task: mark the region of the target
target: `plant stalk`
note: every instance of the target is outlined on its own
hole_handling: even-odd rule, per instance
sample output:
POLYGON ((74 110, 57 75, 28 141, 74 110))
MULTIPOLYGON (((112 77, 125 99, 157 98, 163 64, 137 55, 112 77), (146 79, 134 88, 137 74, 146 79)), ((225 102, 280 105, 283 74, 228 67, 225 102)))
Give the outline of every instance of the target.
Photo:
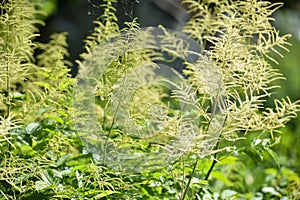
POLYGON ((191 177, 190 177, 186 186, 184 192, 181 197, 180 200, 184 200, 187 194, 188 189, 192 179, 196 170, 198 164, 199 158, 197 155, 196 161, 193 168, 191 175, 191 177))
POLYGON ((7 98, 6 103, 5 101, 7 111, 6 116, 7 117, 11 116, 10 115, 11 109, 11 96, 10 92, 11 94, 10 87, 11 87, 10 82, 10 71, 8 55, 8 42, 9 37, 8 35, 9 31, 9 27, 7 28, 6 39, 5 45, 6 55, 6 86, 7 94, 7 98))

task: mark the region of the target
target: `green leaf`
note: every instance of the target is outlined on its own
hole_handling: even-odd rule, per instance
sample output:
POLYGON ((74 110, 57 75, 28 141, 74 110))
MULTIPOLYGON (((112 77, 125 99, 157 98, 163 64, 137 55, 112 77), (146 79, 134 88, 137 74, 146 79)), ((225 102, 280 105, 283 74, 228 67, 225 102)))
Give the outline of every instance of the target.
POLYGON ((262 140, 258 138, 254 140, 253 140, 251 144, 252 147, 254 147, 260 144, 261 144, 262 140))
POLYGON ((61 166, 65 164, 69 159, 70 158, 74 155, 72 154, 66 154, 62 156, 57 160, 56 164, 57 166, 61 166))
POLYGON ((37 181, 36 180, 35 185, 36 190, 39 190, 37 191, 42 190, 52 185, 48 182, 44 181, 37 181))
POLYGON ((27 133, 32 134, 39 128, 40 124, 38 123, 31 123, 27 125, 26 128, 27 133))
POLYGON ((258 147, 250 149, 248 149, 244 148, 246 149, 243 149, 243 153, 244 152, 257 163, 260 163, 263 159, 263 155, 260 148, 258 147))
POLYGON ((43 82, 35 82, 35 84, 46 89, 51 90, 49 89, 53 87, 48 83, 44 82, 43 82))
POLYGON ((45 153, 45 157, 54 161, 57 160, 57 154, 54 152, 49 151, 45 153))
POLYGON ((43 172, 42 174, 41 172, 41 177, 43 181, 49 185, 52 185, 54 182, 55 177, 54 177, 52 173, 47 172, 43 172))
POLYGON ((67 117, 69 115, 66 111, 62 110, 57 110, 56 112, 65 117, 67 117))
POLYGON ((264 170, 266 174, 272 175, 275 176, 278 172, 278 170, 273 168, 269 168, 264 170))
POLYGON ((106 191, 100 190, 92 189, 94 190, 90 190, 86 192, 84 192, 84 195, 89 197, 93 196, 93 198, 94 199, 100 199, 116 193, 120 193, 120 192, 109 190, 104 190, 106 191), (92 195, 96 195, 94 196, 92 195))
POLYGON ((56 177, 60 179, 64 177, 65 176, 67 176, 71 174, 71 170, 69 169, 67 169, 60 171, 53 169, 53 172, 56 177))
POLYGON ((25 98, 25 94, 20 93, 18 92, 14 92, 12 95, 12 99, 15 100, 24 100, 25 98))
POLYGON ((223 191, 221 195, 221 199, 228 199, 233 196, 237 194, 237 192, 232 190, 227 189, 223 191))
POLYGON ((28 152, 33 150, 31 146, 27 145, 22 145, 20 148, 23 153, 28 152))
POLYGON ((279 197, 282 195, 278 192, 272 187, 263 187, 262 190, 263 193, 268 193, 273 195, 279 197))
POLYGON ((237 157, 231 156, 223 156, 225 157, 221 157, 219 160, 222 165, 226 165, 235 164, 238 159, 237 157))
MULTIPOLYGON (((72 197, 66 195, 60 194, 62 195, 54 195, 53 197, 57 199, 72 199, 72 197)), ((65 192, 65 191, 64 190, 64 192, 65 192)))
POLYGON ((110 196, 108 195, 116 194, 120 193, 120 192, 109 190, 107 190, 101 193, 101 194, 94 197, 95 198, 99 199, 105 197, 110 196))
POLYGON ((232 185, 233 184, 221 171, 215 171, 211 173, 211 176, 218 180, 222 181, 222 182, 228 186, 232 185))
POLYGON ((276 163, 278 167, 279 169, 280 167, 279 159, 276 152, 270 148, 265 148, 265 149, 271 156, 276 163))
POLYGON ((64 123, 63 119, 56 115, 48 114, 46 116, 51 119, 62 124, 64 123))

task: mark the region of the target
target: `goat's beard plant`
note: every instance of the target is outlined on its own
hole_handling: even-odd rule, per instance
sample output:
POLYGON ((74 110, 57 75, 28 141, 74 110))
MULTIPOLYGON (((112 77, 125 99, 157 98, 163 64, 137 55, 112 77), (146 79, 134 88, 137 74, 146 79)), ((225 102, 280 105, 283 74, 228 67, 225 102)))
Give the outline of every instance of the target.
MULTIPOLYGON (((102 23, 95 29, 95 33, 87 42, 87 54, 82 55, 86 60, 80 64, 79 79, 85 82, 75 94, 84 104, 75 104, 79 109, 83 108, 89 113, 95 110, 99 111, 101 115, 79 115, 81 136, 96 159, 103 164, 109 164, 119 170, 156 170, 155 166, 178 153, 177 157, 168 164, 174 164, 190 157, 194 157, 192 174, 187 181, 180 198, 185 198, 191 180, 197 168, 199 159, 203 158, 212 157, 212 163, 206 174, 198 178, 207 180, 218 159, 218 152, 226 150, 228 155, 239 152, 235 145, 237 141, 245 139, 251 134, 256 134, 256 142, 264 147, 276 161, 276 156, 272 150, 259 141, 267 138, 269 146, 278 141, 278 129, 295 116, 299 109, 298 101, 293 103, 288 98, 274 101, 274 108, 266 108, 264 104, 271 95, 271 90, 279 86, 273 84, 275 80, 282 78, 281 74, 271 66, 270 62, 278 63, 271 55, 277 54, 282 57, 280 51, 286 50, 288 35, 280 36, 278 31, 271 24, 272 19, 271 14, 280 7, 280 3, 272 4, 261 1, 201 1, 183 0, 182 2, 193 15, 182 30, 187 36, 196 40, 202 50, 201 54, 195 62, 190 62, 183 56, 190 52, 189 43, 170 31, 160 27, 160 31, 165 32, 157 38, 163 38, 158 46, 151 28, 141 30, 135 21, 129 24, 128 28, 124 30, 119 30, 116 18, 112 11, 111 0, 107 5, 102 23), (185 68, 182 72, 188 84, 177 83, 171 78, 166 79, 175 89, 171 90, 157 83, 154 77, 155 68, 161 68, 155 61, 163 61, 166 65, 166 53, 173 61, 177 58, 183 59, 185 68), (88 101, 83 96, 99 98, 94 108, 94 100, 88 101), (182 110, 181 104, 188 105, 191 109, 187 112, 182 110), (161 149, 166 150, 163 158, 157 154, 161 149), (132 126, 137 126, 140 130, 136 135, 132 126), (153 132, 149 135, 140 135, 143 132, 153 132), (92 92, 87 96, 86 92, 77 92, 83 90, 92 92), (140 71, 140 66, 144 66, 144 71, 140 71), (141 79, 149 79, 141 84, 141 79), (147 157, 143 157, 141 152, 146 153, 147 157)), ((173 62, 169 62, 170 68, 173 62)))
MULTIPOLYGON (((208 187, 206 182, 219 159, 219 155, 237 155, 251 146, 238 147, 237 143, 250 137, 254 138, 254 146, 261 146, 260 150, 268 151, 276 159, 276 155, 269 147, 278 141, 279 128, 284 126, 299 110, 299 104, 288 99, 275 100, 273 108, 265 108, 265 101, 272 95, 272 90, 278 86, 274 85, 274 81, 282 78, 281 74, 271 67, 270 62, 277 62, 271 55, 276 54, 281 55, 280 51, 286 50, 288 35, 282 36, 271 24, 272 19, 271 14, 282 5, 253 0, 242 1, 208 0, 199 2, 190 0, 181 1, 193 16, 182 30, 183 35, 163 28, 141 29, 135 21, 128 23, 124 30, 118 27, 113 4, 117 0, 105 0, 104 13, 96 24, 95 32, 86 39, 86 53, 82 54, 84 61, 80 62, 78 82, 74 91, 75 128, 79 129, 78 133, 97 162, 106 165, 114 170, 123 170, 147 175, 145 171, 169 168, 167 172, 173 175, 176 191, 168 196, 184 199, 188 196, 201 196, 203 192, 191 187, 192 179, 199 178, 201 187, 208 187), (160 69, 165 68, 160 63, 171 66, 178 58, 182 60, 183 69, 182 74, 170 70, 171 77, 160 78, 160 69), (190 40, 195 41, 201 50, 192 53, 197 59, 192 63, 188 58, 190 53, 190 40), (199 171, 199 163, 207 158, 212 158, 211 165, 199 171), (159 160, 167 157, 172 157, 167 163, 159 160), (155 30, 159 30, 158 38, 153 37, 155 30), (146 132, 146 136, 138 134, 146 132)), ((4 99, 1 108, 5 115, 0 117, 0 124, 3 130, 7 130, 3 136, 6 142, 8 132, 15 128, 15 123, 5 123, 11 119, 13 109, 20 110, 22 106, 14 107, 12 96, 16 92, 11 89, 18 82, 13 75, 14 69, 20 78, 25 78, 29 75, 22 73, 40 69, 32 65, 30 56, 34 53, 28 50, 26 55, 18 45, 10 46, 7 38, 12 24, 7 24, 6 13, 2 14, 2 25, 8 32, 1 32, 1 51, 1 83, 6 83, 6 87, 0 86, 3 93, 0 97, 4 99), (11 54, 15 52, 23 52, 17 55, 11 54), (14 65, 22 66, 15 70, 14 65)), ((56 99, 66 100, 71 95, 72 81, 62 79, 62 75, 67 73, 66 69, 60 71, 59 77, 46 75, 47 65, 51 66, 52 61, 57 61, 56 66, 64 66, 62 59, 65 54, 65 42, 61 42, 62 55, 52 57, 48 55, 48 46, 39 45, 45 52, 38 65, 44 68, 40 71, 46 78, 42 81, 35 81, 35 85, 45 88, 45 94, 38 93, 40 98, 51 100, 55 108, 53 112, 60 113, 67 108, 56 99), (53 58, 50 63, 45 62, 49 56, 53 58)), ((12 42, 32 49, 29 43, 22 44, 17 40, 12 42)), ((37 98, 29 87, 26 95, 37 98)), ((29 114, 24 110, 19 119, 29 114)))

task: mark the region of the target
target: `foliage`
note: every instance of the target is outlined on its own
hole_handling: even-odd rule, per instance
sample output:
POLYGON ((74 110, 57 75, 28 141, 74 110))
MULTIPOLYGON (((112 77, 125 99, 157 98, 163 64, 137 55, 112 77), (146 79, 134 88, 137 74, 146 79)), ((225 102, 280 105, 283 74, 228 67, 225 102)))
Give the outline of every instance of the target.
MULTIPOLYGON (((127 28, 119 28, 114 6, 115 0, 105 0, 103 5, 104 13, 95 23, 95 30, 86 40, 86 52, 80 56, 86 61, 78 61, 80 68, 78 82, 69 75, 70 64, 65 59, 68 55, 66 37, 66 33, 53 34, 47 44, 33 42, 37 32, 36 25, 44 23, 35 19, 41 14, 37 9, 39 4, 28 0, 17 0, 1 2, 0 47, 0 114, 0 199, 196 199, 299 199, 300 178, 292 168, 282 167, 282 162, 274 150, 274 146, 280 144, 280 133, 290 119, 295 117, 300 108, 298 102, 291 102, 288 97, 280 100, 274 99, 274 107, 266 107, 266 98, 272 96, 273 89, 277 87, 275 80, 283 79, 281 75, 269 62, 275 62, 272 52, 281 56, 281 50, 286 50, 288 35, 281 36, 271 24, 272 19, 271 14, 282 5, 250 0, 245 1, 211 0, 200 1, 182 0, 189 11, 194 14, 183 30, 188 36, 197 40, 203 51, 196 62, 190 62, 185 56, 189 49, 181 38, 175 41, 176 35, 161 27, 164 37, 160 42, 160 51, 152 46, 133 48, 134 44, 143 44, 151 37, 151 28, 143 32, 135 21, 127 23, 127 28), (108 144, 113 144, 121 148, 129 148, 136 153, 155 153, 163 148, 177 155, 177 159, 168 162, 167 166, 151 172, 141 170, 136 173, 112 167, 98 160, 101 155, 99 140, 88 141, 93 134, 97 137, 105 136, 108 144), (180 58, 184 60, 185 68, 182 72, 191 88, 179 84, 174 80, 167 82, 176 88, 172 91, 158 84, 144 84, 140 89, 137 86, 141 77, 156 80, 151 70, 138 71, 136 67, 151 63, 150 69, 158 69, 157 62, 152 59, 167 55, 173 58, 180 58), (89 127, 87 116, 77 105, 73 106, 73 97, 84 98, 85 93, 73 94, 77 87, 83 85, 86 76, 90 76, 95 87, 92 91, 96 101, 95 110, 99 113, 95 121, 101 125, 92 134, 88 132, 95 127, 89 127), (155 121, 155 135, 143 137, 137 134, 127 134, 132 122, 119 120, 123 118, 122 111, 124 105, 129 107, 130 118, 144 130, 149 131, 149 119, 155 121), (94 69, 89 68, 90 64, 99 65, 103 76, 97 79, 90 74, 94 69), (117 42, 118 46, 111 46, 107 49, 100 48, 109 41, 117 42), (184 111, 179 107, 184 104, 192 108, 190 113, 184 111), (170 140, 175 142, 177 150, 167 145, 170 140), (127 49, 120 55, 113 57, 119 49, 127 49), (130 38, 138 33, 146 33, 140 38, 130 38), (84 124, 85 131, 78 131, 78 125, 84 124), (128 81, 126 87, 122 86, 121 81, 128 81), (113 98, 118 94, 117 107, 113 98), (140 75, 130 77, 132 71, 140 75), (126 95, 132 91, 129 101, 126 95), (126 37, 117 38, 124 33, 126 37), (109 60, 108 66, 102 65, 109 60)), ((142 160, 137 165, 151 164, 151 160, 142 160)), ((128 168, 132 167, 129 161, 128 168)))

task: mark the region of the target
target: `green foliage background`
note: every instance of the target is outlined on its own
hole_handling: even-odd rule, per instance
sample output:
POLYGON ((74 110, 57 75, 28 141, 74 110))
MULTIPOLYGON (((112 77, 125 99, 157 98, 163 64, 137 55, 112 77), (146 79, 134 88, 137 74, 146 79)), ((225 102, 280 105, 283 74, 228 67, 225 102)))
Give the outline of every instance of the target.
MULTIPOLYGON (((209 178, 205 178, 207 172, 214 162, 211 155, 199 160, 195 166, 197 154, 193 153, 188 154, 183 160, 161 170, 149 173, 128 173, 115 171, 105 166, 97 164, 78 136, 74 126, 74 116, 79 115, 73 106, 72 92, 76 80, 70 77, 67 59, 68 53, 66 49, 68 45, 66 41, 67 33, 58 33, 52 35, 49 42, 45 44, 32 42, 38 32, 36 26, 43 23, 40 19, 41 11, 40 2, 25 0, 3 1, 1 5, 0 44, 1 67, 0 78, 0 155, 0 199, 180 199, 186 191, 185 199, 300 199, 300 181, 298 165, 300 153, 296 145, 300 143, 295 139, 299 131, 299 118, 294 120, 293 125, 286 127, 281 127, 281 133, 273 136, 271 131, 261 131, 255 129, 242 140, 223 140, 219 147, 235 146, 234 150, 220 152, 209 178), (197 170, 193 170, 196 165, 197 170)), ((232 55, 228 63, 223 62, 224 57, 217 57, 223 54, 217 51, 238 48, 240 46, 231 46, 227 48, 220 46, 225 38, 217 38, 212 36, 222 27, 223 20, 230 20, 225 16, 222 16, 212 23, 204 23, 204 27, 196 24, 207 18, 203 17, 194 18, 187 27, 185 31, 197 38, 199 42, 210 41, 215 44, 217 48, 208 53, 221 64, 225 64, 224 69, 230 65, 230 61, 242 55, 232 55)), ((86 53, 81 55, 83 59, 101 42, 115 35, 120 33, 113 5, 114 0, 106 0, 104 6, 104 14, 97 20, 95 31, 86 40, 86 53)), ((295 66, 299 64, 297 59, 291 54, 286 54, 285 60, 279 60, 280 65, 287 61, 287 66, 295 66)), ((298 83, 292 82, 293 87, 285 87, 277 92, 279 97, 285 96, 290 89, 295 93, 299 90, 298 83)), ((200 7, 206 4, 198 4, 194 1, 185 0, 184 3, 190 3, 190 11, 206 10, 200 7)), ((272 55, 264 50, 272 50, 276 53, 279 49, 258 49, 265 57, 274 60, 272 55)), ((292 115, 299 110, 298 105, 287 102, 294 110, 290 111, 292 115)), ((281 41, 270 41, 280 46, 286 45, 285 35, 281 41)), ((122 64, 126 67, 128 60, 122 60, 111 66, 112 70, 115 65, 122 64)), ((290 78, 289 72, 293 70, 288 68, 283 71, 290 78)), ((138 28, 134 21, 128 28, 138 28)), ((221 1, 220 5, 227 5, 226 1, 221 1)), ((294 53, 298 50, 291 47, 291 52, 294 53)), ((140 147, 141 143, 137 142, 132 144, 140 147)), ((283 122, 289 121, 290 117, 284 118, 283 122)), ((297 81, 297 77, 289 80, 297 81)), ((243 38, 231 37, 238 40, 243 38)), ((229 14, 233 10, 227 9, 229 14)), ((202 16, 210 13, 201 13, 202 16)), ((252 29, 253 33, 259 30, 252 29)))

